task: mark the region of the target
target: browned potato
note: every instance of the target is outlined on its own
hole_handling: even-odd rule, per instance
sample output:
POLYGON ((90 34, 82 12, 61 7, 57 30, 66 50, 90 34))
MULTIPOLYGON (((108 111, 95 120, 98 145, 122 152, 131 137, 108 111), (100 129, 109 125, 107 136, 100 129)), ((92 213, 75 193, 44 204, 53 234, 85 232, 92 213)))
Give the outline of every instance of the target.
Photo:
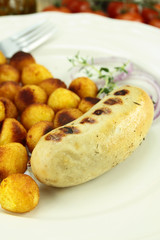
POLYGON ((80 111, 81 110, 84 114, 86 112, 98 102, 101 100, 98 98, 88 97, 86 97, 82 99, 78 107, 80 111))
POLYGON ((44 80, 38 84, 39 86, 45 90, 48 96, 58 88, 67 88, 66 84, 62 81, 60 79, 54 78, 51 78, 44 80))
POLYGON ((48 121, 53 122, 54 114, 54 112, 52 108, 45 104, 35 103, 30 105, 22 112, 21 117, 21 122, 26 129, 28 130, 36 123, 42 121, 48 121))
POLYGON ((86 77, 79 77, 75 79, 71 82, 71 83, 69 87, 69 89, 77 94, 80 98, 89 97, 96 97, 97 93, 98 93, 98 89, 95 83, 90 79, 86 77))
POLYGON ((0 101, 0 122, 4 120, 5 118, 5 107, 3 103, 3 102, 0 101))
POLYGON ((19 90, 15 96, 15 103, 18 109, 22 112, 25 108, 31 104, 36 103, 46 103, 47 99, 47 95, 45 91, 40 87, 36 85, 28 85, 24 86, 19 90))
POLYGON ((34 63, 32 64, 31 64, 23 68, 22 73, 21 79, 23 84, 25 85, 30 84, 37 84, 42 81, 48 78, 52 78, 53 77, 51 73, 43 66, 39 64, 34 63))
POLYGON ((21 72, 24 67, 28 65, 36 62, 33 56, 29 53, 23 52, 24 51, 20 51, 16 53, 11 57, 10 61, 10 65, 11 65, 17 69, 21 72))
POLYGON ((67 89, 63 88, 58 88, 50 95, 48 101, 48 105, 53 108, 54 111, 58 111, 65 108, 76 108, 78 105, 80 101, 80 99, 78 95, 77 95, 73 92, 67 89))
POLYGON ((26 148, 21 144, 19 143, 13 142, 15 143, 10 143, 0 146, 0 178, 1 180, 14 173, 23 173, 26 171, 27 167, 28 157, 26 148))
POLYGON ((3 64, 4 64, 8 61, 7 60, 3 53, 0 51, 0 65, 3 64))
POLYGON ((6 118, 3 122, 1 127, 0 136, 0 145, 2 145, 13 142, 18 142, 23 143, 25 141, 26 135, 27 134, 25 129, 20 122, 13 118, 6 118))
POLYGON ((13 174, 4 179, 1 184, 0 189, 0 203, 2 208, 8 211, 18 213, 24 213, 30 211, 36 207, 39 201, 39 188, 36 182, 29 176, 25 174, 17 173, 18 174, 13 174))
POLYGON ((41 137, 42 136, 44 135, 53 129, 53 123, 48 121, 41 121, 37 123, 32 126, 29 130, 27 134, 26 141, 29 151, 32 152, 37 143, 41 137))
POLYGON ((3 82, 10 81, 19 82, 20 78, 20 75, 17 69, 12 66, 8 64, 3 64, 1 65, 0 66, 0 83, 3 82))
POLYGON ((18 114, 17 109, 13 102, 7 98, 3 97, 0 97, 0 103, 1 101, 4 105, 5 109, 5 117, 8 118, 17 118, 18 114))
POLYGON ((21 88, 21 87, 17 82, 11 81, 6 81, 8 82, 4 82, 0 83, 0 97, 5 97, 11 100, 12 101, 14 101, 15 95, 21 88))
POLYGON ((54 119, 54 128, 56 128, 64 125, 76 119, 82 115, 83 114, 79 109, 73 108, 66 108, 68 109, 63 109, 57 112, 54 119))

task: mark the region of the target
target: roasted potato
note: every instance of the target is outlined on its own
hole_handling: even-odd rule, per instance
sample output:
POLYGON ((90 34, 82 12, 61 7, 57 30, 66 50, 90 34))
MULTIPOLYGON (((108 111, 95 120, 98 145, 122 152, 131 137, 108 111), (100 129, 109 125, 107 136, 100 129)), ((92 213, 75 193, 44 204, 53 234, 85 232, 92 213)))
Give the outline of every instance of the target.
POLYGON ((20 78, 20 75, 18 70, 12 66, 8 64, 3 64, 1 65, 0 66, 0 83, 3 82, 10 81, 19 82, 20 78))
POLYGON ((28 157, 26 148, 21 144, 19 143, 17 143, 13 142, 15 143, 10 143, 0 146, 0 180, 1 180, 14 173, 23 173, 26 171, 27 167, 28 157))
POLYGON ((24 51, 20 51, 16 53, 11 57, 10 61, 10 65, 11 65, 17 69, 21 72, 24 67, 36 62, 33 56, 29 53, 23 52, 24 51))
POLYGON ((0 103, 1 101, 4 105, 5 109, 5 118, 17 118, 18 114, 18 112, 16 107, 12 101, 7 98, 3 97, 0 97, 0 103))
POLYGON ((53 130, 53 123, 48 121, 41 121, 37 123, 32 126, 29 130, 27 134, 26 141, 29 151, 32 152, 37 143, 41 137, 42 136, 49 132, 49 131, 53 130))
POLYGON ((80 101, 80 99, 78 95, 77 95, 73 92, 67 89, 63 88, 58 88, 50 95, 48 101, 48 105, 53 108, 54 111, 56 112, 62 109, 67 108, 76 108, 78 105, 80 101))
POLYGON ((21 122, 26 129, 28 130, 36 123, 42 121, 48 121, 53 122, 54 114, 54 112, 52 108, 45 104, 35 103, 30 105, 22 112, 21 117, 21 122))
POLYGON ((6 118, 3 122, 1 127, 0 134, 0 145, 2 145, 13 142, 17 142, 24 143, 25 141, 27 132, 26 131, 22 124, 17 120, 13 118, 6 118))
POLYGON ((29 176, 25 174, 17 173, 18 174, 13 174, 4 179, 1 183, 0 188, 0 203, 2 208, 8 211, 18 213, 24 213, 30 211, 36 207, 39 201, 39 188, 36 182, 29 176))
POLYGON ((39 86, 45 90, 48 96, 58 88, 67 88, 66 84, 62 81, 60 79, 54 78, 51 78, 44 80, 38 84, 39 86))
POLYGON ((4 82, 0 83, 0 97, 5 97, 9 99, 14 102, 15 94, 21 89, 21 85, 20 87, 19 83, 12 81, 6 81, 8 82, 4 82))
POLYGON ((8 61, 7 60, 3 53, 0 51, 0 65, 3 64, 4 64, 8 61))
POLYGON ((15 103, 18 109, 22 112, 25 108, 31 104, 36 103, 46 103, 47 99, 47 95, 45 91, 40 87, 35 85, 25 85, 19 90, 15 96, 15 103))
POLYGON ((56 128, 64 125, 70 122, 71 122, 79 117, 83 114, 79 109, 73 108, 66 108, 68 109, 63 109, 57 112, 54 119, 54 128, 56 128))
POLYGON ((5 118, 5 107, 3 103, 3 102, 0 101, 0 122, 2 122, 5 118))
POLYGON ((24 85, 33 84, 37 84, 42 81, 48 78, 52 78, 53 77, 51 73, 43 66, 39 64, 34 63, 32 64, 31 64, 23 68, 22 73, 21 80, 24 85))
POLYGON ((98 93, 98 89, 96 85, 90 78, 86 77, 79 77, 75 79, 70 83, 69 88, 69 89, 77 94, 80 98, 89 97, 96 97, 97 93, 98 93))
POLYGON ((97 103, 101 100, 98 98, 88 97, 84 97, 86 98, 81 99, 79 106, 78 105, 79 110, 83 112, 84 114, 86 112, 97 103))

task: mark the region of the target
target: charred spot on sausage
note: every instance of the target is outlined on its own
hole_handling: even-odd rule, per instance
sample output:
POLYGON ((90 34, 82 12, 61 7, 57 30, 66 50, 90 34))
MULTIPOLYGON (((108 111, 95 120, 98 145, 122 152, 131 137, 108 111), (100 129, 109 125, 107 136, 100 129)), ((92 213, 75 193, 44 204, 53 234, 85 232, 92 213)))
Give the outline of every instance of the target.
POLYGON ((128 94, 129 92, 130 91, 126 89, 122 89, 122 90, 117 91, 113 94, 117 96, 118 95, 123 96, 128 94))
POLYGON ((98 109, 93 112, 94 115, 109 114, 113 111, 110 110, 112 109, 106 108, 102 109, 98 109))
POLYGON ((64 127, 60 129, 63 133, 68 134, 76 134, 80 133, 80 130, 77 128, 72 126, 70 127, 64 127))
POLYGON ((92 118, 88 117, 86 118, 84 118, 80 123, 82 124, 87 123, 91 123, 92 124, 96 122, 96 120, 92 118))
POLYGON ((124 102, 119 98, 110 98, 103 103, 109 105, 121 104, 124 102))
POLYGON ((45 140, 49 141, 47 140, 52 140, 58 142, 60 142, 61 141, 63 136, 65 135, 61 133, 52 133, 54 134, 48 134, 45 138, 45 140))

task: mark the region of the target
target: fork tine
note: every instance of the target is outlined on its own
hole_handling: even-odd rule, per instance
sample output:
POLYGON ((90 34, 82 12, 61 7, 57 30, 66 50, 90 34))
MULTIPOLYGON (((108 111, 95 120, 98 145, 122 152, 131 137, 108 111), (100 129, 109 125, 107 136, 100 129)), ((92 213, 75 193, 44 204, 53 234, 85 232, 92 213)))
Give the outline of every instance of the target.
POLYGON ((46 22, 43 23, 36 28, 35 28, 31 31, 20 37, 16 39, 15 39, 17 43, 22 44, 23 44, 24 41, 28 41, 32 38, 33 38, 38 34, 40 34, 38 33, 44 30, 42 29, 46 29, 49 25, 50 27, 50 24, 46 22))
POLYGON ((11 37, 12 40, 16 40, 22 37, 27 34, 28 34, 36 29, 40 26, 45 22, 47 21, 44 20, 42 20, 32 26, 25 28, 26 29, 22 31, 15 34, 11 37))
POLYGON ((24 43, 22 47, 21 47, 23 51, 28 52, 29 52, 39 46, 53 35, 53 33, 55 33, 57 29, 52 27, 53 28, 48 28, 44 31, 43 31, 38 34, 28 42, 27 41, 25 45, 24 43))

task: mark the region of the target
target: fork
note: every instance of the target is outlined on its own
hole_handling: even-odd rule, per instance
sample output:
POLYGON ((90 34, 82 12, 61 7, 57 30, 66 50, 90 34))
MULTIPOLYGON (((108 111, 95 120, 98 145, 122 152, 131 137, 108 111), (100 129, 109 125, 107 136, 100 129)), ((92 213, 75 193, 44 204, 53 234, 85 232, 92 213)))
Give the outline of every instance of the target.
POLYGON ((55 25, 50 21, 44 20, 42 20, 35 24, 29 27, 28 27, 20 32, 19 32, 8 38, 4 39, 0 42, 0 49, 7 58, 9 58, 15 53, 18 51, 31 52, 31 51, 39 46, 50 38, 56 31, 57 30, 55 25))

